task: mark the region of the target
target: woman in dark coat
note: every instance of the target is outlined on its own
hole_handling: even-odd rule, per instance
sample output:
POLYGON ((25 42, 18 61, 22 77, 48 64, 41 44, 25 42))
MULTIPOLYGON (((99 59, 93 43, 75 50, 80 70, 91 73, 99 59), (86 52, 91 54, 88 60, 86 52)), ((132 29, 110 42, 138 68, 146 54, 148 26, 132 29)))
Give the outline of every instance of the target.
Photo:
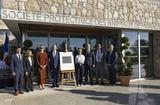
POLYGON ((24 72, 25 76, 25 86, 26 92, 33 91, 33 81, 34 67, 34 62, 32 52, 33 51, 27 50, 26 55, 26 57, 24 61, 25 74, 24 72))

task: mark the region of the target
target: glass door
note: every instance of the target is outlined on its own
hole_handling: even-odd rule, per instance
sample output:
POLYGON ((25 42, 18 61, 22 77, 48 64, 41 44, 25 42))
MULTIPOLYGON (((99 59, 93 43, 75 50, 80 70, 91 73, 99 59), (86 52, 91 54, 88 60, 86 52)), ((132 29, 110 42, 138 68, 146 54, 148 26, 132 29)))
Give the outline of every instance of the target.
POLYGON ((100 40, 100 35, 87 35, 87 42, 91 44, 91 49, 95 50, 96 48, 97 43, 98 43, 102 42, 100 40))
POLYGON ((132 79, 137 79, 147 77, 145 76, 150 75, 150 66, 148 65, 149 63, 149 33, 147 32, 123 32, 123 35, 127 37, 128 37, 130 45, 128 51, 132 52, 131 53, 131 56, 133 64, 132 66, 133 68, 133 72, 132 79))
POLYGON ((51 47, 55 44, 56 44, 59 51, 64 51, 64 44, 66 41, 68 45, 68 40, 69 40, 68 38, 68 34, 64 33, 51 33, 49 39, 49 46, 51 50, 51 47))
POLYGON ((31 40, 33 44, 32 47, 34 49, 39 49, 37 48, 41 45, 44 45, 47 49, 48 47, 48 33, 44 32, 28 32, 27 38, 25 38, 31 40))
POLYGON ((74 51, 78 48, 83 48, 85 43, 86 43, 86 36, 83 34, 70 34, 69 39, 69 47, 71 51, 74 51))

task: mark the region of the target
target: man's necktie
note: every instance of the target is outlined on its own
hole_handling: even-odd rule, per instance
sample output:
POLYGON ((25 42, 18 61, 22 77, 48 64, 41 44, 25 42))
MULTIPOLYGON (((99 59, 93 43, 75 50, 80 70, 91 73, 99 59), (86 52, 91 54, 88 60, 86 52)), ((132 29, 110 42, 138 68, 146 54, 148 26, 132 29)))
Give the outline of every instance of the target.
POLYGON ((100 61, 100 50, 98 50, 98 61, 100 61))
POLYGON ((21 60, 21 56, 19 54, 18 57, 19 55, 19 60, 21 60))

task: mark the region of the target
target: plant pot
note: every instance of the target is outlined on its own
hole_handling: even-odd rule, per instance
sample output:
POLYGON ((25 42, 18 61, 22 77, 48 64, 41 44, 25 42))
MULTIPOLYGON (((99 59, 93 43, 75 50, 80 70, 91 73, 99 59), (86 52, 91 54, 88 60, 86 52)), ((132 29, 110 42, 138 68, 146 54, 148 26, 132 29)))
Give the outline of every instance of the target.
POLYGON ((120 83, 124 86, 129 86, 131 76, 120 76, 120 83))

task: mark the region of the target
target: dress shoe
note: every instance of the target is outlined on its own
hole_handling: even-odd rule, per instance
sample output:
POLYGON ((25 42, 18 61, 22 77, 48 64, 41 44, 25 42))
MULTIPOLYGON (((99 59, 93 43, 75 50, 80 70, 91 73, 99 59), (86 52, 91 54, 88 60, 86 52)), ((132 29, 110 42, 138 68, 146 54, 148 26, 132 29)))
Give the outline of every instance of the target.
POLYGON ((53 88, 56 86, 53 85, 49 87, 53 88))
POLYGON ((101 84, 101 85, 105 85, 102 81, 101 84))
POLYGON ((19 95, 19 92, 17 91, 13 94, 17 96, 19 95))
POLYGON ((96 85, 100 83, 96 82, 95 82, 96 85))
POLYGON ((39 86, 40 90, 44 90, 43 89, 41 85, 39 86))
POLYGON ((115 82, 114 84, 113 82, 112 86, 116 86, 115 82))
POLYGON ((45 87, 46 86, 42 85, 42 89, 45 89, 45 87))
POLYGON ((29 90, 26 90, 26 92, 29 92, 29 90))
POLYGON ((25 93, 21 91, 18 93, 23 94, 25 93))

